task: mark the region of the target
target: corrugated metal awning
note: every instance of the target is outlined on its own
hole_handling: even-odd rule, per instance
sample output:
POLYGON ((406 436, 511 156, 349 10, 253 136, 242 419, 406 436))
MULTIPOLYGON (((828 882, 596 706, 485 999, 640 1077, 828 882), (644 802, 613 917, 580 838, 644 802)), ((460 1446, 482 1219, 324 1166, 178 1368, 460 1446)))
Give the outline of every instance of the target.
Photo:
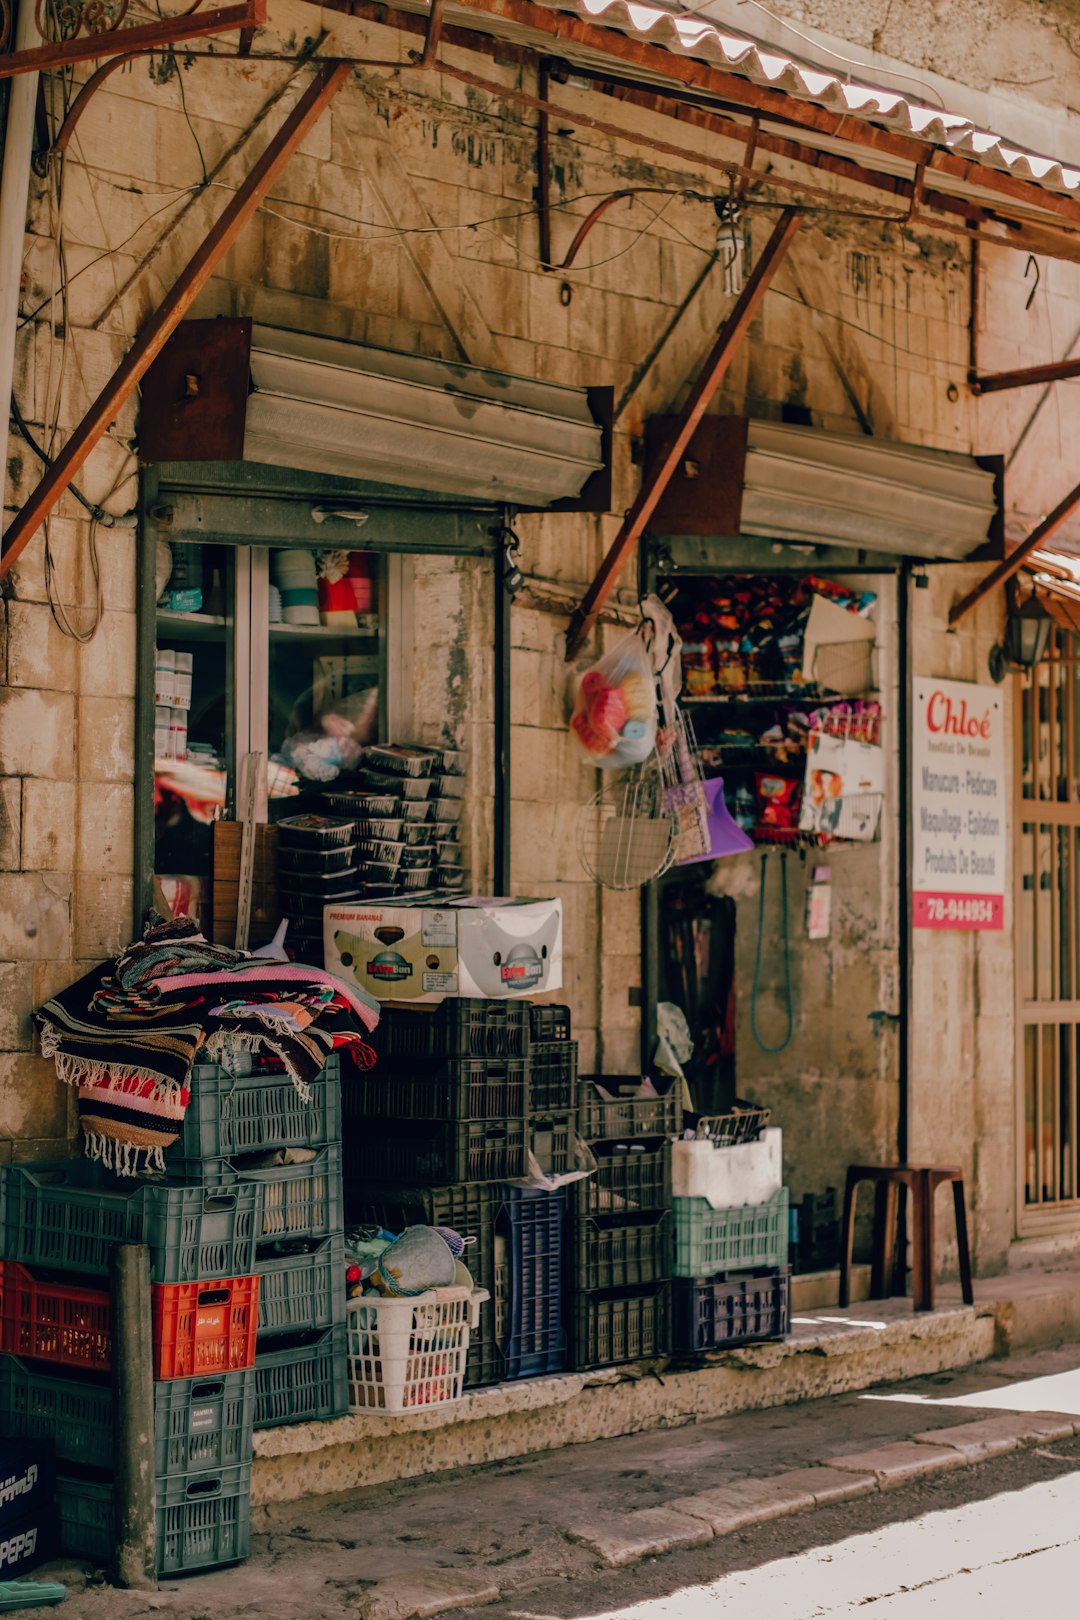
POLYGON ((925 104, 894 90, 838 76, 835 72, 796 59, 779 50, 717 25, 699 13, 664 9, 632 0, 537 0, 551 10, 568 11, 602 27, 611 28, 674 53, 701 60, 747 78, 752 83, 963 155, 982 166, 1001 170, 1050 191, 1070 196, 1080 195, 1080 167, 1026 149, 999 133, 980 127, 964 115, 925 104))

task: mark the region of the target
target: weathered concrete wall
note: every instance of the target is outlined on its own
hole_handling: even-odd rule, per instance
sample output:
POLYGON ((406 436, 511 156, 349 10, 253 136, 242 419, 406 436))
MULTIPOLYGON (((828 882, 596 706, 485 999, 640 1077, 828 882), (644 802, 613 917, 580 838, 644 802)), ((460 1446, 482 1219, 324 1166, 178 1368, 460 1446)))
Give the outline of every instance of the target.
MULTIPOLYGON (((620 203, 593 232, 572 273, 541 273, 533 201, 535 137, 530 116, 447 78, 385 70, 359 72, 311 134, 192 312, 251 315, 267 323, 576 384, 613 383, 617 397, 676 313, 717 239, 712 208, 682 197, 620 203)), ((135 536, 127 529, 98 533, 104 613, 98 635, 85 647, 63 637, 50 616, 40 535, 16 568, 6 610, 6 686, 0 694, 2 801, 0 939, 5 1015, 0 1028, 0 1151, 35 1156, 64 1144, 69 1104, 32 1051, 27 1012, 51 990, 123 944, 131 932, 135 536)), ((68 158, 62 195, 67 301, 57 298, 56 209, 34 181, 15 395, 40 434, 69 431, 175 276, 267 137, 260 129, 207 192, 200 183, 293 73, 286 64, 191 64, 162 83, 142 62, 114 76, 89 107, 68 158)), ((1033 403, 1014 395, 974 401, 966 390, 968 287, 964 242, 954 233, 903 229, 816 204, 717 401, 717 410, 769 415, 800 405, 820 427, 857 431, 853 394, 879 435, 946 448, 1009 451, 1033 403)), ((522 517, 523 564, 533 590, 513 609, 511 794, 515 892, 558 892, 566 904, 566 990, 583 1044, 582 1067, 635 1068, 640 1024, 631 996, 640 979, 637 896, 597 892, 576 855, 577 812, 600 785, 568 740, 561 638, 567 618, 539 604, 574 600, 599 563, 618 517, 522 517)), ((889 827, 883 845, 833 855, 838 929, 828 950, 798 949, 799 1061, 780 1077, 792 1176, 807 1186, 834 1184, 842 1160, 887 1149, 895 1134, 894 1034, 875 1034, 865 1014, 889 1002, 888 964, 896 934, 889 827)), ((959 1156, 980 1181, 975 1225, 982 1264, 996 1264, 1010 1227, 1011 1048, 1007 934, 991 942, 941 935, 917 942, 912 1151, 959 1156), (950 1052, 931 1031, 947 985, 950 1052)), ((425 561, 415 564, 419 654, 413 693, 416 728, 435 736, 449 714, 483 774, 492 765, 490 588, 481 569, 425 561)), ((557 248, 599 196, 629 182, 714 189, 702 158, 737 154, 696 131, 685 166, 600 135, 554 137, 557 248)), ((1003 251, 988 254, 986 363, 1006 365, 1057 352, 1080 281, 1075 267, 1053 265, 1023 321, 1023 264, 1003 251)), ((685 312, 616 423, 615 515, 637 487, 631 445, 649 414, 675 409, 730 300, 714 275, 685 312)), ((965 573, 943 568, 916 601, 916 672, 981 676, 997 609, 989 606, 960 638, 944 638, 946 610, 965 573)), ((1064 395, 1040 415, 1017 460, 1053 483, 1045 502, 1019 498, 1016 521, 1056 499, 1080 426, 1064 395)), ((84 616, 92 596, 85 513, 66 497, 51 525, 55 593, 84 616)), ((83 490, 120 512, 132 507, 133 401, 80 475, 83 490)), ((402 61, 414 40, 329 13, 333 48, 402 61)), ((311 8, 276 0, 263 46, 293 48, 315 25, 311 8)), ((10 512, 37 481, 34 456, 12 440, 5 501, 10 512)), ((747 1090, 774 1082, 740 1030, 747 1090)), ((671 141, 676 125, 638 110, 626 124, 671 141)), ((491 869, 481 814, 471 831, 477 877, 491 869)), ((488 76, 530 88, 527 70, 488 61, 488 76)), ((731 871, 744 920, 755 862, 731 871)), ((750 246, 761 246, 770 218, 751 208, 750 246)), ((300 72, 270 120, 294 102, 307 76, 300 72)), ((801 896, 792 884, 793 940, 801 934, 801 896)), ((1019 27, 1019 5, 996 6, 1019 27)), ((1046 7, 1031 27, 1044 40, 1046 7)))

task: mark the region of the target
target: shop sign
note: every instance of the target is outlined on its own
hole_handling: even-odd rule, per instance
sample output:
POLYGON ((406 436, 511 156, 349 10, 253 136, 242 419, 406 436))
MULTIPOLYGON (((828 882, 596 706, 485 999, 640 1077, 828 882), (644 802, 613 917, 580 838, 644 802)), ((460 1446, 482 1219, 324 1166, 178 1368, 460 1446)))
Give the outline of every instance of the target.
POLYGON ((1006 788, 1003 696, 999 687, 921 677, 913 682, 912 789, 913 825, 913 923, 920 929, 1003 929, 1006 855, 1006 788))

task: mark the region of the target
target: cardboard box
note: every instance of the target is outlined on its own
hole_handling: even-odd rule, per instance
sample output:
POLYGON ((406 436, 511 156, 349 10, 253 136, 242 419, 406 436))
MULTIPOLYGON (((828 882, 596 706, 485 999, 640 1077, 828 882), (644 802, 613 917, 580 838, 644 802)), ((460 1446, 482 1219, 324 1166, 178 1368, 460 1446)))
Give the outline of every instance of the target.
POLYGON ((426 903, 365 904, 358 902, 330 905, 324 909, 324 949, 327 970, 386 1001, 433 1002, 451 996, 499 998, 532 996, 562 987, 562 901, 470 897, 437 906, 426 903))

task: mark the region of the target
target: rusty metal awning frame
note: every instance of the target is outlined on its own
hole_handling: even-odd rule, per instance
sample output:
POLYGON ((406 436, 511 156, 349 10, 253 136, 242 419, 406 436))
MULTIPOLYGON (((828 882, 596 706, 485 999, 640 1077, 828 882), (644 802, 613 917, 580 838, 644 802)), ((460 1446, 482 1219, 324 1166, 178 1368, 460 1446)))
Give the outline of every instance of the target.
POLYGON ((627 557, 640 538, 681 461, 708 406, 727 371, 799 227, 802 218, 797 210, 785 208, 695 381, 678 419, 675 433, 650 474, 644 478, 639 491, 582 602, 572 617, 567 632, 565 658, 571 662, 591 631, 627 557))
MULTIPOLYGON (((32 72, 45 71, 93 60, 161 49, 198 37, 255 28, 267 21, 267 0, 250 0, 230 6, 201 10, 202 0, 175 15, 149 23, 127 27, 122 23, 127 11, 127 0, 120 0, 111 16, 88 4, 71 6, 75 21, 74 35, 19 51, 6 50, 7 40, 0 40, 0 79, 32 72)), ((38 0, 39 33, 45 38, 42 0, 38 0)))

